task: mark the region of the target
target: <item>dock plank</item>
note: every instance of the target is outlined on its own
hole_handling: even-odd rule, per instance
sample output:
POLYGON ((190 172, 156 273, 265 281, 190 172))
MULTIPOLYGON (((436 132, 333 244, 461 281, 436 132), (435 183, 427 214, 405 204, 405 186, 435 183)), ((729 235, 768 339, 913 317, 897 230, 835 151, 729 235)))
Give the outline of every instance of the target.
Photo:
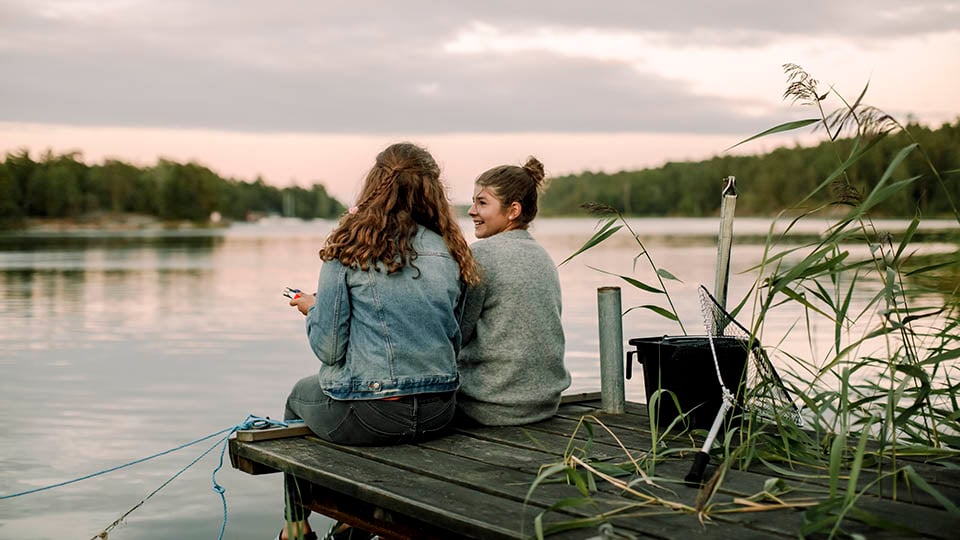
MULTIPOLYGON (((939 501, 928 493, 911 485, 902 475, 894 478, 885 473, 879 480, 873 474, 866 474, 858 481, 857 488, 877 497, 891 498, 895 492, 899 501, 936 508, 942 507, 939 501)), ((617 417, 594 411, 590 413, 616 432, 616 438, 601 429, 594 429, 593 436, 597 442, 614 443, 618 439, 631 448, 651 448, 652 441, 648 431, 637 428, 628 415, 617 417)), ((927 482, 933 484, 944 496, 953 501, 960 501, 960 476, 943 466, 926 464, 919 460, 906 460, 927 482)), ((571 412, 575 407, 564 407, 559 414, 548 422, 532 425, 530 429, 541 429, 556 433, 573 433, 581 415, 571 412)), ((799 463, 778 465, 784 469, 792 469, 796 476, 806 476, 805 484, 826 488, 830 485, 826 473, 820 469, 799 463)), ((767 478, 778 475, 772 470, 758 463, 740 474, 734 482, 749 478, 749 474, 758 474, 767 478)), ((880 471, 890 473, 895 467, 888 459, 880 471)), ((634 419, 646 418, 646 415, 636 415, 634 419)), ((588 436, 583 433, 579 438, 584 439, 588 436)), ((586 410, 584 406, 579 406, 579 410, 586 410)), ((702 440, 696 439, 698 445, 702 440)), ((864 470, 869 473, 874 471, 864 470)))
MULTIPOLYGON (((544 513, 554 503, 581 497, 577 487, 566 482, 541 483, 531 494, 529 488, 543 466, 561 462, 571 442, 580 449, 589 447, 587 463, 619 464, 629 461, 621 443, 638 459, 653 446, 645 405, 630 403, 624 415, 604 415, 595 394, 587 401, 563 403, 557 415, 541 423, 512 427, 457 426, 444 436, 415 444, 386 447, 343 447, 309 436, 251 441, 231 440, 230 453, 235 467, 254 474, 280 470, 295 475, 305 486, 306 504, 313 509, 392 538, 466 538, 519 539, 532 537, 534 519, 542 512, 545 526, 558 525, 571 520, 595 519, 600 512, 606 513, 606 521, 637 538, 671 539, 704 537, 737 540, 748 538, 795 538, 805 520, 802 509, 747 512, 741 498, 761 492, 774 471, 764 467, 728 471, 706 514, 670 510, 655 504, 642 505, 636 495, 625 496, 620 488, 600 480, 587 505, 559 507, 544 513), (615 436, 595 426, 589 444, 586 429, 570 439, 583 415, 592 415, 614 430, 615 436)), ((848 520, 843 523, 843 532, 878 538, 898 538, 906 535, 947 540, 955 537, 960 521, 926 493, 915 490, 910 501, 890 500, 888 485, 858 499, 857 509, 876 515, 902 528, 877 528, 865 522, 848 520)), ((682 484, 697 438, 669 439, 669 448, 682 454, 657 461, 652 474, 653 485, 646 485, 638 475, 626 479, 646 493, 694 508, 699 492, 682 484)), ((954 504, 960 504, 960 487, 953 469, 916 459, 911 463, 954 504)), ((798 489, 824 491, 826 479, 788 478, 785 483, 798 489)), ((596 521, 590 527, 560 532, 549 537, 586 539, 598 536, 596 521)), ((866 470, 861 485, 876 479, 866 470)))
MULTIPOLYGON (((886 501, 863 498, 859 505, 863 510, 881 515, 888 520, 914 532, 936 538, 955 538, 956 522, 942 521, 942 512, 935 509, 920 507, 901 502, 892 504, 886 501)), ((694 505, 697 491, 684 487, 683 478, 690 469, 690 459, 665 461, 657 464, 654 480, 661 488, 647 488, 650 493, 668 497, 688 505, 694 505)), ((746 513, 720 515, 713 518, 718 522, 738 523, 744 526, 774 534, 793 536, 803 522, 799 513, 790 514, 781 512, 780 520, 772 521, 758 519, 754 514, 746 513)), ((746 497, 763 491, 765 482, 773 475, 758 473, 754 471, 738 471, 733 480, 722 484, 720 495, 714 498, 717 504, 732 505, 735 498, 746 497)), ((552 444, 554 448, 563 448, 568 438, 546 432, 533 436, 529 434, 517 435, 517 430, 506 428, 475 428, 486 437, 508 441, 512 444, 522 445, 525 440, 536 441, 540 444, 552 444), (493 433, 500 434, 497 438, 493 433)), ((606 457, 619 457, 621 462, 625 460, 623 449, 610 441, 595 441, 593 446, 594 454, 606 457)), ((550 422, 527 426, 526 429, 550 429, 558 422, 550 422)), ((542 453, 543 463, 555 461, 559 454, 542 453)), ((846 528, 852 532, 866 532, 871 530, 853 525, 846 528)), ((483 459, 486 452, 481 452, 476 458, 483 459)), ((606 488, 607 493, 617 493, 611 488, 606 488)), ((442 438, 438 443, 425 443, 445 445, 442 438)), ((897 532, 893 537, 900 537, 903 533, 897 532)), ((809 483, 805 486, 797 483, 796 487, 808 487, 809 483)), ((627 437, 626 443, 634 442, 627 437)), ((643 443, 649 445, 648 441, 644 439, 643 443)), ((873 537, 878 531, 872 531, 873 537)), ((820 486, 826 488, 825 483, 820 486)))
MULTIPOLYGON (((465 445, 452 452, 440 445, 432 445, 428 442, 417 445, 381 448, 350 448, 353 453, 413 472, 452 482, 519 503, 545 508, 559 500, 581 496, 574 486, 566 484, 543 484, 527 498, 529 487, 537 475, 521 469, 515 469, 503 461, 487 461, 493 456, 499 456, 502 452, 488 448, 499 445, 483 441, 478 445, 465 445)), ((613 520, 624 530, 664 537, 676 535, 694 536, 705 533, 705 528, 695 514, 683 513, 664 514, 661 507, 646 509, 642 529, 636 529, 629 520, 613 520)), ((573 517, 589 517, 600 511, 609 512, 623 507, 627 502, 617 491, 605 491, 594 496, 588 511, 571 507, 565 511, 573 517)), ((744 538, 744 532, 730 529, 712 533, 711 538, 732 539, 744 538)), ((692 504, 697 491, 688 489, 683 502, 692 504)), ((541 454, 548 460, 556 460, 557 455, 541 454)), ((784 537, 793 537, 785 532, 784 537)))
MULTIPOLYGON (((627 402, 625 408, 625 415, 608 415, 587 403, 583 402, 571 402, 561 406, 557 416, 570 419, 578 419, 584 414, 593 415, 611 427, 619 429, 628 429, 639 432, 649 434, 649 419, 647 405, 642 403, 627 402)), ((908 464, 915 468, 928 482, 948 486, 960 486, 960 467, 952 466, 947 466, 951 460, 947 459, 917 455, 901 450, 897 458, 901 465, 908 464)), ((897 465, 888 459, 884 461, 884 467, 892 467, 897 465)), ((876 449, 880 446, 872 441, 867 447, 876 449)), ((812 437, 818 436, 810 430, 805 431, 812 437)), ((855 445, 856 441, 851 441, 851 446, 855 445)), ((886 448, 886 453, 890 454, 890 449, 886 448)))
POLYGON ((255 444, 232 442, 230 452, 291 474, 314 486, 319 486, 334 493, 387 513, 391 524, 396 524, 403 517, 409 518, 405 525, 417 530, 419 536, 507 539, 526 538, 528 534, 516 527, 501 524, 527 524, 528 531, 537 508, 514 504, 510 501, 425 475, 418 475, 326 445, 315 437, 268 440, 255 444))

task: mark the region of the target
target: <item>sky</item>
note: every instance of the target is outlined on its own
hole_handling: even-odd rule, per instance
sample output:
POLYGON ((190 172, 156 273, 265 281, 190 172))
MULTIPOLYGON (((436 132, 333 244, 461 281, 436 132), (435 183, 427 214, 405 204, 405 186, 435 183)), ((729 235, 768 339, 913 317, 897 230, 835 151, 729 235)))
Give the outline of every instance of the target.
MULTIPOLYGON (((866 100, 902 122, 913 119, 932 126, 960 118, 960 0, 811 0, 791 3, 760 0, 591 1, 375 2, 207 0, 0 0, 0 153, 27 149, 33 153, 79 151, 88 163, 119 158, 144 167, 161 158, 202 163, 222 175, 250 181, 258 176, 275 185, 324 183, 343 202, 350 203, 377 153, 392 142, 407 140, 427 146, 441 165, 454 202, 469 201, 473 180, 485 169, 504 163, 520 164, 531 154, 543 161, 549 177, 589 170, 613 172, 720 155, 731 145, 781 122, 810 117, 815 112, 781 99, 787 82, 781 65, 794 62, 852 101, 869 84, 866 100)), ((805 133, 755 142, 736 149, 750 154, 815 138, 805 133)))

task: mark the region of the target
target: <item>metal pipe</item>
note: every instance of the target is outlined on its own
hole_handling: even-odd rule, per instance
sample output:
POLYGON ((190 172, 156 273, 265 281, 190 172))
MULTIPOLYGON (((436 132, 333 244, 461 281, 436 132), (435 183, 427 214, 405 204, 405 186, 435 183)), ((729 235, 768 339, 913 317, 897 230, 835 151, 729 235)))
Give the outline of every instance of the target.
POLYGON ((601 405, 604 412, 610 414, 621 414, 625 413, 624 364, 621 295, 621 289, 617 287, 600 287, 598 291, 598 310, 601 382, 601 405))

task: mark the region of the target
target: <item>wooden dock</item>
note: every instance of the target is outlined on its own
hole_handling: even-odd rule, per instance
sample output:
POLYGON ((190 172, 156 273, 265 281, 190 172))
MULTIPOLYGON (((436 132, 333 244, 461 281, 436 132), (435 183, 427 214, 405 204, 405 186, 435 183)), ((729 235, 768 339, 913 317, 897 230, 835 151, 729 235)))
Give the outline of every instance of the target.
MULTIPOLYGON (((685 486, 682 479, 690 469, 692 451, 703 439, 677 438, 661 449, 647 484, 642 475, 621 476, 609 481, 602 478, 610 465, 630 462, 621 442, 638 461, 653 448, 645 404, 627 403, 625 415, 603 415, 597 394, 567 398, 554 418, 540 423, 517 427, 474 427, 453 429, 449 435, 422 443, 389 447, 344 447, 307 435, 262 440, 256 431, 242 432, 229 443, 233 466, 252 475, 281 471, 291 473, 303 482, 305 505, 318 512, 390 538, 443 539, 522 539, 534 537, 538 514, 543 528, 560 527, 549 539, 703 538, 797 538, 810 505, 824 498, 831 488, 827 472, 795 467, 802 479, 784 477, 778 481, 771 469, 758 463, 746 471, 728 470, 714 495, 704 507, 697 507, 701 490, 685 486), (547 481, 530 490, 542 467, 560 463, 570 454, 571 439, 583 461, 578 470, 596 466, 595 487, 587 503, 577 484, 547 481), (579 425, 583 416, 594 416, 614 433, 615 437, 593 421, 591 433, 579 425), (600 528, 605 521, 614 525, 620 537, 600 528), (577 521, 585 527, 561 530, 577 521), (762 497, 764 490, 777 494, 762 497)), ((878 480, 876 464, 864 465, 857 484, 861 494, 840 527, 844 535, 861 534, 868 538, 921 538, 954 539, 960 537, 960 516, 944 506, 960 506, 960 461, 943 462, 901 457, 898 466, 908 463, 917 474, 911 480, 902 475, 878 480), (918 476, 941 494, 941 501, 916 484, 918 476)), ((717 466, 716 459, 707 470, 708 479, 717 466)), ((845 476, 838 489, 847 489, 845 476)))

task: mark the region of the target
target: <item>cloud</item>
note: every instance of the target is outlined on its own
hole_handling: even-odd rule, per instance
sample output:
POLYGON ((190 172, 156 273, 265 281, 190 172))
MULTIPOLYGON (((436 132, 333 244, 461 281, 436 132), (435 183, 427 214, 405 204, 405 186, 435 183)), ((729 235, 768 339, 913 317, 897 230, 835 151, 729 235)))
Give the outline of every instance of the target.
POLYGON ((804 55, 829 55, 829 47, 860 50, 860 40, 872 47, 960 27, 960 11, 950 2, 813 2, 792 6, 766 2, 600 2, 484 2, 469 5, 411 1, 402 3, 274 2, 151 2, 143 0, 29 1, 9 1, 0 8, 0 67, 8 83, 0 87, 0 121, 96 125, 177 127, 274 132, 369 133, 517 132, 522 131, 603 132, 634 131, 725 133, 751 131, 787 117, 779 99, 779 64, 804 55))
POLYGON ((960 22, 960 9, 952 0, 919 0, 908 3, 896 0, 858 0, 842 2, 823 0, 789 3, 758 0, 734 0, 726 2, 707 0, 679 0, 671 2, 601 2, 587 3, 574 0, 560 0, 552 2, 486 2, 481 6, 471 6, 471 14, 501 21, 515 29, 555 25, 641 32, 655 31, 673 36, 677 43, 688 41, 692 35, 699 39, 711 36, 708 45, 740 43, 743 36, 803 36, 894 37, 956 30, 960 22))

